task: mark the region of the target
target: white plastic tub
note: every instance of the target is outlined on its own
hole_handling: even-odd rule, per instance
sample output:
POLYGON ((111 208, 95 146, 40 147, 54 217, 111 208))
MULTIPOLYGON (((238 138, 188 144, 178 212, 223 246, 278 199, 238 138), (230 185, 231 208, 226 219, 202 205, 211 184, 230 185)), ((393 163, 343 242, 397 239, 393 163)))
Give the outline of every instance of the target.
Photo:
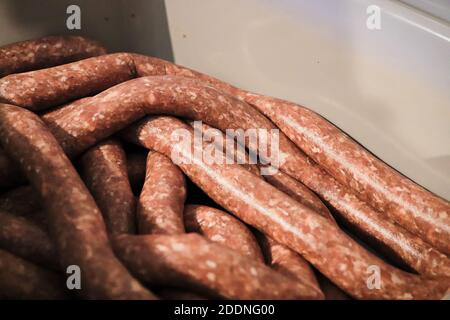
POLYGON ((95 0, 53 0, 39 1, 38 9, 35 0, 0 0, 0 44, 52 34, 71 33, 87 35, 103 42, 112 50, 130 50, 166 58, 210 74, 247 89, 295 101, 320 113, 352 136, 383 160, 430 190, 450 200, 450 24, 450 2, 446 0, 405 0, 399 1, 377 0, 188 0, 95 0), (66 27, 66 8, 71 4, 78 4, 82 11, 82 30, 69 32, 66 27), (369 30, 366 25, 368 15, 366 11, 369 5, 377 5, 381 10, 381 30, 369 30))

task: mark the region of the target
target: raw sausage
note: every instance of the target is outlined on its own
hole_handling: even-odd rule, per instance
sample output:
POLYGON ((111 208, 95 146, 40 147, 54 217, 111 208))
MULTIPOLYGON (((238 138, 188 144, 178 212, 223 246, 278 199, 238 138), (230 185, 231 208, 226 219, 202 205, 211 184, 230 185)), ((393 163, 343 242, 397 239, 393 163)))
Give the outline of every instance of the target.
POLYGON ((64 280, 57 274, 34 264, 12 254, 4 250, 0 249, 0 297, 3 299, 47 300, 52 299, 65 299, 67 296, 64 290, 64 280))
MULTIPOLYGON (((277 129, 270 121, 250 106, 207 85, 194 79, 168 76, 154 76, 130 80, 107 90, 90 99, 62 117, 58 122, 57 128, 52 129, 52 132, 61 144, 68 155, 72 156, 78 154, 86 148, 148 114, 172 114, 191 119, 202 120, 212 126, 223 130, 230 129, 241 129, 258 128, 277 129)), ((251 150, 257 150, 257 143, 247 136, 245 140, 251 150)), ((291 152, 296 152, 297 148, 291 143, 289 147, 291 152)), ((279 137, 284 143, 288 143, 287 138, 279 137)))
POLYGON ((128 54, 115 53, 87 59, 55 67, 24 73, 10 75, 0 79, 0 102, 12 104, 26 108, 33 111, 37 111, 60 105, 69 101, 97 93, 105 89, 134 77, 134 67, 133 62, 128 54))
POLYGON ((99 92, 115 85, 133 78, 143 69, 147 75, 164 75, 166 62, 159 59, 136 54, 122 53, 115 53, 86 59, 50 68, 11 75, 0 79, 0 102, 14 104, 35 111, 47 109, 80 98, 99 92))
POLYGON ((189 205, 185 207, 184 216, 185 225, 188 232, 195 232, 200 234, 210 240, 221 244, 235 251, 245 255, 257 261, 265 262, 259 245, 251 231, 240 221, 227 213, 217 209, 205 206, 197 205, 189 205))
POLYGON ((134 138, 135 142, 169 156, 174 152, 185 159, 185 163, 180 164, 180 167, 188 177, 204 190, 210 197, 223 207, 278 242, 288 246, 299 253, 337 285, 356 298, 410 299, 439 298, 443 297, 448 287, 448 281, 429 280, 424 277, 407 273, 391 266, 367 251, 338 228, 335 223, 315 213, 238 165, 210 164, 192 155, 193 143, 193 131, 191 127, 171 117, 157 117, 144 120, 128 129, 126 136, 134 138), (375 290, 367 284, 367 273, 374 267, 378 270, 382 285, 375 290), (173 130, 182 130, 191 136, 191 145, 173 139, 173 130))
POLYGON ((84 153, 80 160, 82 175, 83 180, 93 196, 103 215, 109 233, 113 235, 124 233, 134 234, 136 229, 135 222, 136 201, 130 185, 127 173, 126 156, 119 141, 113 139, 109 139, 99 143, 84 153))
POLYGON ((184 203, 186 199, 186 185, 184 176, 178 167, 174 165, 170 159, 163 155, 157 152, 149 152, 147 159, 145 182, 139 198, 137 213, 139 234, 180 234, 185 233, 185 229, 183 221, 183 215, 184 203))
POLYGON ((0 47, 0 78, 9 74, 39 69, 63 64, 87 58, 105 54, 106 50, 98 42, 78 36, 50 36, 37 39, 24 41, 10 44, 0 47))
POLYGON ((288 278, 269 268, 262 263, 240 254, 221 245, 207 240, 199 235, 191 233, 180 235, 141 235, 137 236, 121 235, 115 242, 116 251, 118 255, 136 276, 145 282, 154 285, 177 286, 214 297, 232 299, 317 299, 322 298, 321 294, 308 286, 297 282, 293 282, 288 278))
POLYGON ((109 244, 105 226, 100 213, 92 197, 58 143, 37 116, 25 110, 15 106, 0 104, 0 141, 8 155, 17 160, 29 180, 42 199, 44 207, 49 216, 49 224, 51 237, 55 241, 60 259, 60 264, 64 271, 69 265, 78 265, 81 270, 82 288, 79 293, 85 297, 93 299, 99 298, 104 299, 150 299, 155 297, 140 285, 116 259, 109 244))

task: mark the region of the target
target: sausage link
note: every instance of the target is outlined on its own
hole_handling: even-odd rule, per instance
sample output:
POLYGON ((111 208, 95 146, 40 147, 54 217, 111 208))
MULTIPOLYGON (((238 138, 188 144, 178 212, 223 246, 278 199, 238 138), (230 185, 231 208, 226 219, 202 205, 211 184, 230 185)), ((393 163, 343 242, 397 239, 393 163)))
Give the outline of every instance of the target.
MULTIPOLYGON (((257 111, 245 103, 214 89, 207 85, 194 79, 168 76, 154 76, 134 79, 118 85, 99 94, 65 115, 60 119, 57 128, 51 128, 52 132, 61 144, 68 155, 72 156, 78 154, 90 146, 148 114, 172 114, 191 119, 202 120, 212 126, 221 129, 235 129, 260 128, 277 129, 270 121, 257 111)), ((247 137, 246 142, 251 150, 257 150, 257 142, 247 137)), ((291 153, 298 149, 291 143, 291 153)), ((282 137, 283 141, 288 142, 287 138, 282 137)))
POLYGON ((374 156, 332 124, 314 112, 305 108, 283 100, 255 95, 247 94, 244 99, 256 107, 273 121, 291 140, 339 181, 345 185, 355 190, 360 198, 408 230, 418 235, 444 253, 450 254, 450 203, 419 186, 374 156))
POLYGON ((153 285, 178 286, 211 296, 232 299, 319 299, 321 295, 308 286, 297 282, 293 282, 288 278, 269 268, 260 262, 238 253, 226 247, 207 240, 199 235, 191 233, 180 235, 141 235, 137 236, 121 235, 114 244, 118 255, 135 275, 143 281, 153 285))
POLYGON ((0 249, 0 297, 3 299, 19 299, 32 300, 65 299, 66 294, 63 288, 64 281, 55 273, 38 266, 12 254, 4 250, 0 249))
POLYGON ((144 120, 129 128, 125 135, 146 147, 170 156, 173 152, 185 160, 180 166, 184 173, 210 196, 213 200, 248 224, 253 226, 268 236, 298 252, 336 284, 356 298, 397 299, 407 299, 442 298, 448 287, 448 281, 432 280, 402 271, 386 263, 366 250, 339 229, 334 222, 315 213, 238 165, 210 164, 192 156, 193 142, 193 128, 171 117, 157 117, 144 120), (376 290, 367 285, 367 274, 374 266, 378 269, 382 285, 376 290), (190 145, 183 141, 173 141, 173 133, 176 129, 190 135, 190 145))
POLYGON ((130 185, 127 173, 126 160, 126 155, 120 143, 114 139, 109 139, 98 144, 91 148, 83 154, 80 160, 82 175, 83 180, 93 196, 103 215, 109 233, 113 235, 124 233, 136 233, 135 221, 136 201, 130 185))
POLYGON ((146 75, 164 75, 166 62, 159 59, 136 54, 124 53, 115 53, 86 59, 50 68, 11 75, 0 79, 0 102, 14 104, 35 111, 42 110, 99 92, 119 83, 126 81, 135 77, 137 72, 144 70, 146 75))
POLYGON ((19 217, 9 213, 0 210, 0 247, 23 258, 46 267, 50 267, 57 270, 58 266, 56 250, 47 233, 39 226, 33 222, 23 217, 19 217))
POLYGON ((149 152, 147 159, 145 181, 139 199, 137 212, 138 222, 138 229, 140 234, 180 234, 185 233, 185 229, 183 221, 183 211, 187 193, 185 179, 183 174, 177 166, 167 157, 157 152, 149 152))
POLYGON ((135 194, 140 194, 145 180, 146 170, 147 153, 141 153, 135 152, 133 153, 129 153, 126 155, 127 159, 127 170, 131 186, 135 194))
POLYGON ((205 206, 197 205, 189 205, 185 207, 184 216, 184 220, 187 232, 195 232, 200 234, 210 240, 223 245, 235 251, 245 255, 257 261, 265 262, 258 243, 251 231, 240 221, 227 213, 217 209, 205 206))
POLYGON ((105 54, 106 52, 105 48, 95 41, 79 36, 50 36, 37 39, 29 40, 10 44, 0 47, 0 78, 9 74, 28 71, 50 67, 105 54))
POLYGON ((0 104, 0 141, 8 155, 17 160, 30 182, 38 193, 49 216, 49 225, 51 236, 56 244, 61 266, 64 271, 67 266, 76 265, 81 268, 82 289, 79 293, 88 298, 115 299, 150 299, 155 297, 137 282, 119 262, 115 257, 109 244, 105 226, 100 213, 92 197, 58 143, 37 116, 25 110, 15 106, 0 104))
POLYGON ((87 59, 55 67, 24 73, 10 75, 0 79, 0 102, 12 104, 36 111, 42 110, 65 103, 74 99, 91 95, 117 84, 130 79, 134 77, 134 66, 133 62, 128 54, 116 53, 87 59))
MULTIPOLYGON (((57 128, 50 128, 67 153, 72 156, 119 130, 147 114, 173 114, 187 118, 201 120, 224 131, 228 129, 264 129, 271 130, 276 128, 269 120, 247 104, 194 79, 182 78, 175 76, 154 76, 131 80, 111 88, 91 99, 60 119, 57 128)), ((447 275, 450 263, 448 257, 433 248, 421 239, 388 220, 356 196, 352 190, 337 181, 298 149, 284 134, 279 134, 279 169, 305 184, 309 188, 318 194, 336 210, 346 222, 369 238, 374 239, 395 253, 396 257, 418 272, 432 276, 447 275)), ((248 149, 254 151, 258 150, 258 142, 248 137, 245 142, 248 149)), ((267 150, 273 149, 269 138, 267 150)))

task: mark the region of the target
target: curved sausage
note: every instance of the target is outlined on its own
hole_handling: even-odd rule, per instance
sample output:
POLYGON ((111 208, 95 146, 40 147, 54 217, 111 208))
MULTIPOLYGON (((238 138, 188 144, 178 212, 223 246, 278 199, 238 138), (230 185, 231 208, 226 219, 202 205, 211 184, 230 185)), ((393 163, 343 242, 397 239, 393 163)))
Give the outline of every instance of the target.
POLYGON ((240 221, 227 213, 217 209, 205 206, 197 205, 189 205, 185 207, 184 216, 184 220, 187 232, 195 232, 214 242, 219 243, 235 251, 245 255, 257 261, 265 262, 259 245, 251 231, 240 221))
POLYGON ((397 299, 408 299, 441 298, 448 287, 448 281, 430 280, 420 276, 407 273, 389 265, 366 250, 339 229, 334 222, 315 213, 238 165, 210 164, 192 156, 193 142, 193 131, 191 127, 171 117, 157 117, 144 120, 129 128, 126 135, 134 138, 135 142, 169 156, 174 152, 186 161, 179 165, 186 175, 199 186, 214 200, 223 207, 278 242, 288 246, 300 254, 336 284, 356 298, 397 299), (367 273, 375 267, 381 279, 382 285, 375 290, 367 285, 367 273), (184 134, 191 137, 189 145, 184 141, 174 141, 172 134, 176 130, 183 130, 184 134))
POLYGON ((137 212, 139 234, 180 234, 185 233, 185 229, 183 221, 183 215, 184 203, 186 199, 186 185, 184 175, 176 165, 167 157, 157 152, 149 152, 147 159, 145 181, 139 199, 137 212))
POLYGON ((336 127, 313 111, 289 102, 278 99, 256 95, 247 94, 244 99, 256 107, 273 121, 291 140, 339 181, 345 185, 355 190, 360 198, 408 230, 418 235, 444 253, 450 254, 450 203, 419 186, 374 156, 336 127))
POLYGON ((0 78, 9 74, 22 72, 44 68, 67 63, 91 57, 102 55, 106 53, 105 48, 95 41, 79 36, 50 36, 37 39, 29 40, 10 44, 0 47, 0 78))
MULTIPOLYGON (((52 132, 61 144, 68 155, 72 156, 80 153, 81 151, 148 114, 173 114, 187 118, 201 120, 214 127, 225 130, 230 129, 264 128, 271 129, 277 129, 270 121, 252 107, 205 84, 194 79, 168 76, 153 76, 142 78, 134 79, 118 85, 105 91, 90 99, 62 117, 55 128, 51 128, 52 132)), ((286 147, 293 154, 298 149, 283 136, 279 136, 284 144, 290 144, 286 147)), ((257 142, 245 137, 250 149, 257 150, 257 142)))
POLYGON ((269 268, 260 262, 240 254, 226 247, 207 240, 199 235, 191 233, 180 235, 147 235, 131 236, 125 235, 119 236, 115 242, 115 248, 118 255, 132 272, 141 280, 152 285, 178 286, 211 296, 230 299, 316 299, 321 298, 321 294, 316 292, 311 288, 301 283, 293 282, 288 278, 269 268))
POLYGON ((109 233, 113 235, 124 233, 134 234, 136 229, 135 222, 136 201, 130 185, 127 173, 126 156, 119 141, 113 139, 109 139, 99 143, 87 151, 81 156, 80 161, 83 180, 93 196, 103 215, 109 233))
POLYGON ((49 224, 51 236, 57 245, 57 249, 60 259, 60 264, 63 269, 71 265, 78 265, 81 270, 82 287, 80 294, 88 298, 115 299, 150 299, 155 297, 137 282, 119 262, 115 257, 109 244, 105 226, 100 213, 92 197, 58 143, 37 116, 25 110, 15 106, 0 104, 0 141, 8 155, 19 162, 22 169, 35 189, 39 193, 49 217, 49 224))
POLYGON ((23 107, 33 111, 37 111, 42 110, 65 103, 74 99, 91 95, 134 77, 134 66, 133 62, 128 54, 116 53, 87 59, 55 67, 24 73, 10 75, 0 79, 0 102, 7 103, 23 107))
POLYGON ((47 300, 52 299, 65 299, 66 295, 64 288, 64 281, 55 273, 45 269, 14 255, 4 250, 0 249, 0 297, 3 299, 47 300))
POLYGON ((23 258, 38 264, 54 269, 58 269, 57 254, 54 246, 46 232, 36 224, 26 218, 17 216, 0 210, 0 247, 23 258))
POLYGON ((106 89, 135 77, 137 72, 144 68, 147 75, 164 75, 166 62, 160 59, 129 53, 115 53, 86 59, 50 68, 11 75, 0 79, 0 102, 12 104, 36 111, 63 104, 75 99, 88 96, 106 89))

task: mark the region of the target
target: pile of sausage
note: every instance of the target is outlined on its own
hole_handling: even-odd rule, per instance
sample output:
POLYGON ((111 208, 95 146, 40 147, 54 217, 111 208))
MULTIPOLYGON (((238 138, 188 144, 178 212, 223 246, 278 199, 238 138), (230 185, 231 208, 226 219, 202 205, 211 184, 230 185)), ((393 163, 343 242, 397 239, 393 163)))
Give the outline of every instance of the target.
MULTIPOLYGON (((206 75, 161 59, 130 53, 108 53, 99 43, 80 37, 49 37, 12 44, 0 48, 0 277, 0 298, 7 299, 441 299, 447 297, 450 284, 450 203, 419 186, 387 165, 317 113, 290 102, 245 91, 206 75), (281 161, 273 174, 261 175, 262 168, 274 164, 239 164, 222 161, 210 163, 191 156, 197 129, 191 121, 202 121, 202 127, 229 140, 224 133, 227 129, 280 129, 278 145, 281 161), (174 142, 171 138, 178 129, 192 137, 190 144, 174 142), (175 152, 191 160, 175 164, 170 156, 175 152), (80 277, 77 288, 68 286, 77 269, 80 277)), ((262 147, 247 138, 244 150, 237 148, 234 157, 243 158, 262 147)), ((225 151, 206 136, 201 153, 216 147, 216 158, 226 159, 225 151)))

